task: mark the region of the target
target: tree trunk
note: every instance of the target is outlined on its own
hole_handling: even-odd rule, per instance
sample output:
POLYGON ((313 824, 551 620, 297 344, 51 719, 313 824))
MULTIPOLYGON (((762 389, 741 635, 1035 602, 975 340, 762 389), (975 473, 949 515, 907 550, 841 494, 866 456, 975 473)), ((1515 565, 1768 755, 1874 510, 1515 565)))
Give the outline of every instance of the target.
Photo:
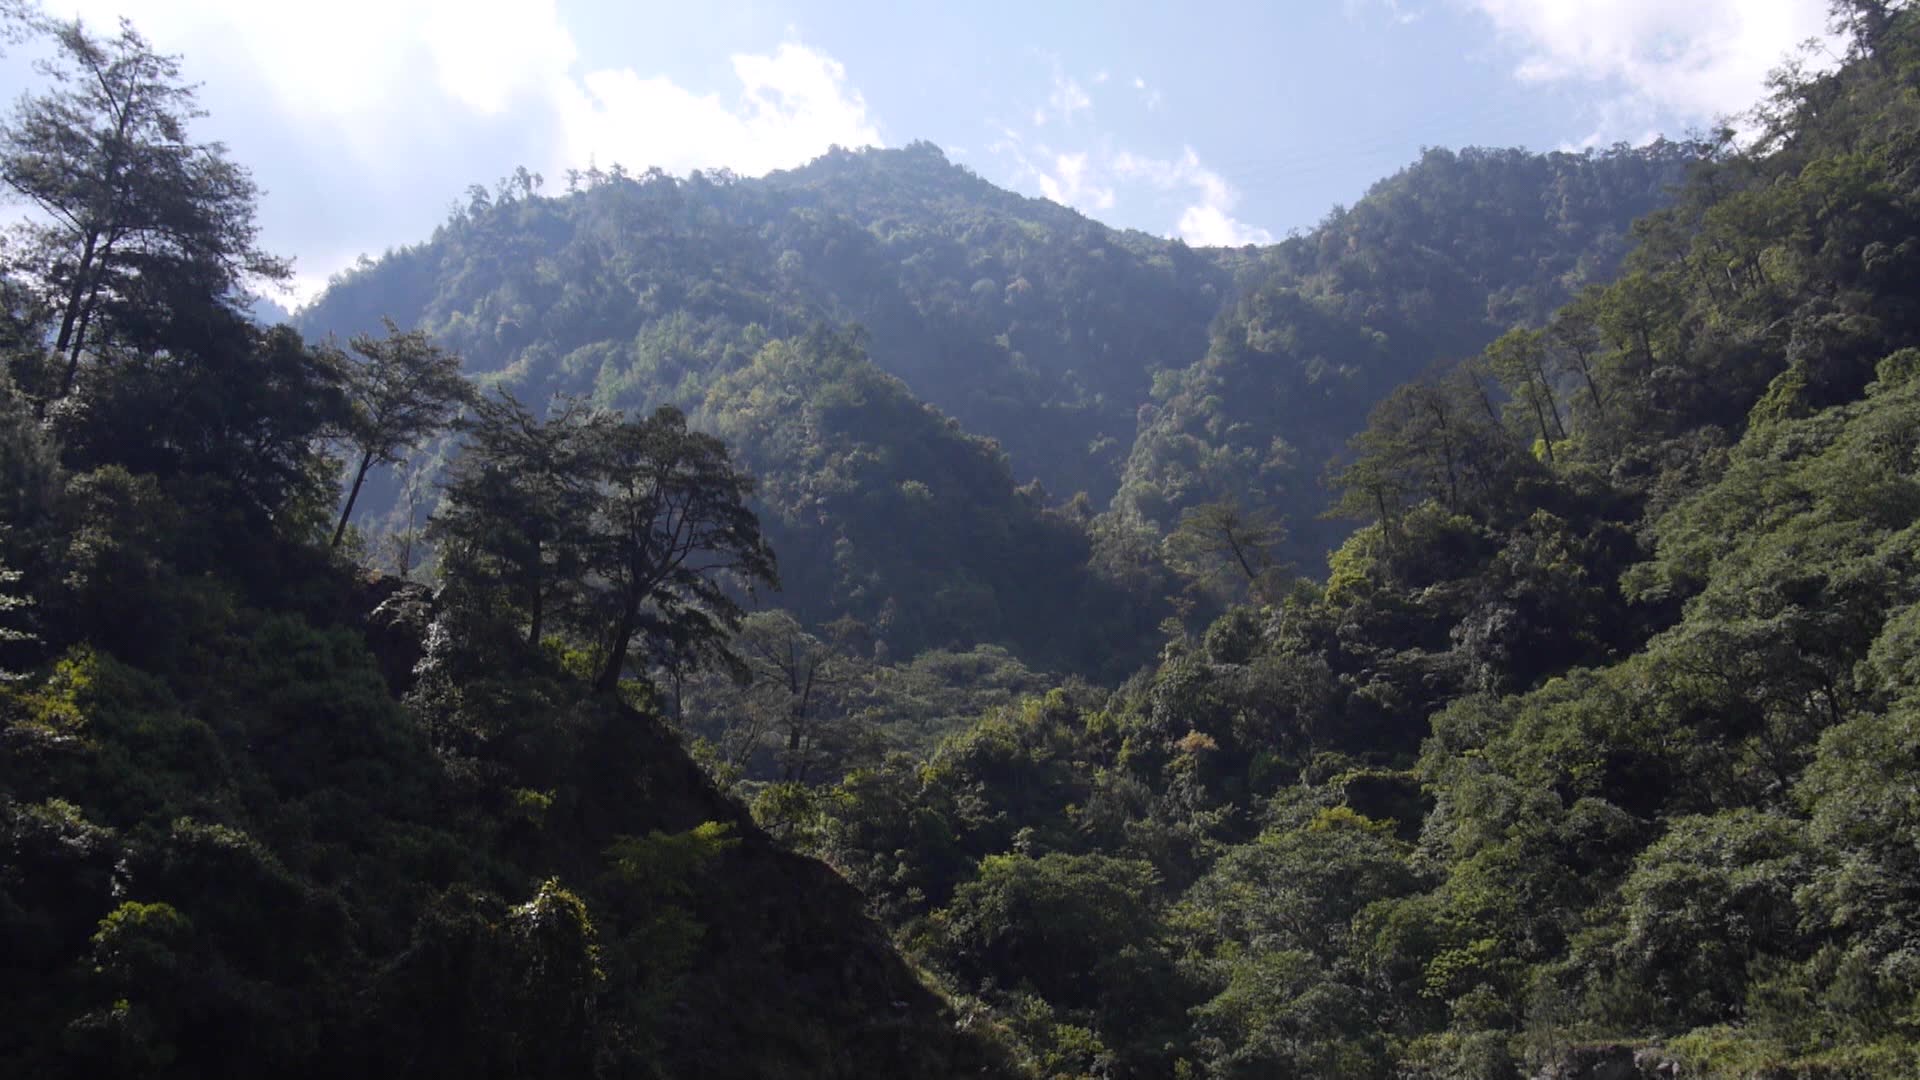
POLYGON ((1562 415, 1552 388, 1551 380, 1544 366, 1544 354, 1536 354, 1532 363, 1534 374, 1538 379, 1552 419, 1554 428, 1561 438, 1565 439, 1567 434, 1562 415))
POLYGON ((74 328, 80 312, 82 297, 86 292, 94 254, 98 238, 98 233, 89 233, 85 240, 80 260, 75 269, 74 277, 63 313, 61 327, 56 339, 55 352, 60 355, 66 355, 73 337, 74 328))
POLYGON ((1541 440, 1546 453, 1547 463, 1551 466, 1555 465, 1552 443, 1552 435, 1543 409, 1538 398, 1530 389, 1527 395, 1529 403, 1536 416, 1536 420, 1541 434, 1541 440))
POLYGON ((332 548, 337 549, 342 541, 352 511, 372 462, 371 452, 364 454, 351 487, 330 544, 332 548))
POLYGON ((1459 503, 1456 462, 1451 433, 1446 421, 1445 410, 1430 403, 1428 409, 1433 416, 1440 434, 1448 484, 1448 502, 1447 507, 1450 512, 1457 512, 1459 503))
POLYGON ((1225 533, 1225 538, 1233 557, 1246 576, 1250 585, 1258 580, 1259 575, 1251 566, 1242 550, 1242 546, 1229 530, 1225 533))
POLYGON ((626 656, 637 624, 639 603, 639 594, 637 588, 630 592, 623 606, 620 620, 609 640, 609 652, 600 674, 594 684, 596 691, 611 692, 616 689, 625 664, 626 656))
POLYGON ((540 546, 536 541, 533 554, 533 568, 530 574, 528 599, 530 622, 527 640, 529 646, 537 649, 540 645, 543 632, 544 612, 544 590, 540 575, 542 554, 540 546))
POLYGON ((78 316, 68 348, 67 364, 62 395, 64 397, 71 393, 73 385, 77 380, 77 373, 92 314, 95 307, 99 291, 99 286, 97 281, 90 290, 78 316))
POLYGON ((1580 368, 1583 379, 1599 416, 1605 418, 1605 411, 1604 404, 1591 370, 1591 363, 1584 350, 1576 352, 1577 362, 1580 368))
POLYGON ((804 717, 792 717, 789 721, 789 730, 786 759, 783 779, 789 782, 797 782, 804 779, 804 764, 801 757, 804 717))

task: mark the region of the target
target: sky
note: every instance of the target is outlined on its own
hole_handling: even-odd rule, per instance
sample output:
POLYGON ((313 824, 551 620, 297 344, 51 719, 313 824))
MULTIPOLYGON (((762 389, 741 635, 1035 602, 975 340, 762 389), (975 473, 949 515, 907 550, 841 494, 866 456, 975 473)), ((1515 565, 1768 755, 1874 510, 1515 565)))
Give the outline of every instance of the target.
MULTIPOLYGON (((260 209, 263 247, 297 260, 293 302, 309 298, 356 258, 426 239, 472 183, 492 184, 523 165, 560 190, 567 168, 729 169, 747 176, 802 164, 831 147, 933 142, 986 179, 1024 194, 1056 200, 1106 223, 1205 244, 1263 243, 1310 227, 1434 145, 1573 149, 1702 131, 1763 97, 1767 73, 1825 30, 1826 0, 1233 0, 1213 3, 785 0, 661 4, 635 0, 44 0, 51 12, 77 15, 104 32, 123 14, 162 51, 179 54, 207 112, 195 136, 223 141, 266 191, 260 209)), ((37 84, 27 49, 0 59, 0 91, 10 101, 37 84)))

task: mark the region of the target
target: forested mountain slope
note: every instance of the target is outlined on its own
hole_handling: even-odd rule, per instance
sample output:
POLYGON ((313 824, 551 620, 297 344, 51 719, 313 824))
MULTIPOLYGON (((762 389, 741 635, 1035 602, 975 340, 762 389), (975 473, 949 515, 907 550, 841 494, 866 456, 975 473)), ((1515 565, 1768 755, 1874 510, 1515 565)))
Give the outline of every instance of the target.
POLYGON ((1628 225, 1665 204, 1688 165, 1708 155, 1699 144, 1657 142, 1647 147, 1585 155, 1429 150, 1417 164, 1378 184, 1350 210, 1337 210, 1316 230, 1261 252, 1241 274, 1242 286, 1214 322, 1207 353, 1160 377, 1125 465, 1115 509, 1119 519, 1156 537, 1172 531, 1184 509, 1224 499, 1289 516, 1297 536, 1287 553, 1310 573, 1348 528, 1315 519, 1328 507, 1321 474, 1386 392, 1437 363, 1469 358, 1514 325, 1536 325, 1585 286, 1609 281, 1632 243, 1628 225))
POLYGON ((927 148, 840 154, 769 179, 591 176, 555 199, 524 174, 455 216, 433 239, 356 270, 305 318, 363 334, 333 345, 253 322, 243 286, 288 270, 255 243, 253 182, 217 145, 192 143, 192 90, 128 27, 113 39, 15 10, 63 72, 0 125, 0 182, 59 211, 18 225, 0 288, 0 1074, 49 1077, 680 1076, 1354 1077, 1363 1080, 1898 1080, 1920 1074, 1920 17, 1909 4, 1836 3, 1844 64, 1782 75, 1749 143, 1578 156, 1436 151, 1312 233, 1266 249, 1195 253, 992 189, 927 148), (370 572, 353 502, 407 506, 364 476, 412 458, 417 526, 387 537, 406 578, 370 572), (1107 506, 1020 482, 1025 453, 1111 483, 1107 506), (159 103, 110 116, 91 88, 159 103), (1312 532, 1329 501, 1356 530, 1312 532))
MULTIPOLYGON (((671 402, 735 443, 762 483, 761 499, 790 567, 785 603, 816 624, 847 614, 866 622, 898 653, 985 641, 1013 646, 1032 664, 1118 676, 1131 667, 1161 614, 1157 545, 1189 507, 1229 495, 1297 522, 1289 554, 1311 566, 1346 529, 1315 522, 1328 505, 1319 475, 1380 394, 1438 360, 1472 353, 1513 322, 1532 320, 1618 264, 1632 219, 1657 206, 1702 148, 1667 144, 1589 155, 1435 151, 1311 233, 1267 249, 1209 251, 1104 227, 1065 208, 998 190, 922 143, 897 151, 840 152, 763 180, 611 174, 568 178, 574 193, 550 198, 526 173, 484 192, 425 242, 361 265, 299 317, 308 335, 376 329, 383 316, 427 330, 477 372, 536 405, 562 393, 634 410, 671 402), (1117 493, 1111 522, 1089 521, 1117 493), (860 326, 854 339, 814 327, 860 326), (790 383, 767 385, 770 366, 790 383)), ((395 526, 396 488, 375 481, 370 527, 395 526)))
POLYGON ((762 337, 790 337, 817 323, 863 325, 881 368, 906 380, 918 397, 1009 448, 1024 479, 1038 476, 1056 493, 1110 491, 1113 461, 1090 456, 1087 445, 1103 438, 1124 445, 1153 368, 1186 361, 1204 348, 1206 325, 1232 284, 1219 259, 1164 240, 1112 230, 1061 206, 1004 192, 948 161, 934 145, 919 143, 901 150, 836 151, 808 166, 757 180, 717 174, 593 174, 569 179, 575 195, 543 196, 530 176, 504 182, 493 195, 477 187, 468 206, 427 241, 360 267, 302 312, 298 324, 308 335, 376 329, 382 316, 427 329, 481 372, 503 371, 531 398, 564 391, 631 408, 671 401, 691 408, 754 327, 762 337))
MULTIPOLYGON (((501 617, 525 581, 488 578, 541 516, 570 524, 539 503, 501 514, 488 479, 464 492, 485 508, 447 531, 440 590, 368 575, 330 545, 345 447, 391 446, 394 411, 367 407, 370 390, 446 360, 421 337, 394 332, 356 363, 289 330, 253 326, 241 284, 287 271, 255 245, 253 182, 216 144, 192 143, 193 90, 130 26, 109 38, 14 7, 2 29, 48 48, 58 79, 27 96, 0 130, 0 177, 56 212, 19 224, 7 249, 0 340, 0 1075, 11 1077, 444 1077, 1002 1075, 1007 1063, 990 1041, 967 1032, 861 910, 858 894, 819 862, 782 850, 695 766, 642 683, 616 685, 632 661, 728 624, 732 610, 705 575, 679 571, 638 535, 669 488, 677 522, 699 521, 701 550, 729 551, 749 576, 771 568, 723 446, 687 432, 678 414, 591 419, 593 475, 621 476, 592 488, 594 573, 530 635, 501 617)), ((457 377, 425 406, 480 403, 457 377)), ((439 423, 408 423, 408 436, 432 435, 439 423)))
POLYGON ((1031 1058, 1059 1075, 1159 1076, 1889 1078, 1920 1075, 1914 805, 1920 546, 1920 144, 1920 20, 1909 8, 1840 5, 1852 49, 1840 71, 1784 78, 1752 148, 1698 168, 1675 207, 1644 218, 1623 277, 1498 340, 1475 359, 1397 388, 1378 405, 1335 480, 1346 508, 1369 522, 1333 555, 1326 583, 1295 582, 1228 610, 1202 633, 1172 632, 1159 659, 1112 693, 1070 686, 982 718, 919 762, 897 759, 780 803, 782 828, 844 871, 928 964, 1016 1032, 1031 1058))

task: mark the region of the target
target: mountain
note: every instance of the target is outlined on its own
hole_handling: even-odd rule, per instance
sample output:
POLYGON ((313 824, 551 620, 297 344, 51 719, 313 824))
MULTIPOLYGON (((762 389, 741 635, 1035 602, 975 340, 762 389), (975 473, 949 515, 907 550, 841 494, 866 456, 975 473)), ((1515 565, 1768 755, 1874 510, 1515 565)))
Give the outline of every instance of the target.
MULTIPOLYGON (((1585 283, 1606 279, 1630 245, 1628 224, 1661 201, 1703 149, 1675 143, 1581 155, 1434 151, 1310 233, 1266 249, 1195 251, 1178 242, 1110 229, 1063 207, 1001 191, 919 142, 902 150, 836 151, 802 168, 762 178, 588 175, 566 196, 543 196, 527 176, 474 199, 426 241, 362 263, 302 312, 297 326, 310 336, 371 331, 384 317, 429 331, 482 378, 535 403, 568 393, 634 411, 672 402, 736 443, 762 484, 762 505, 786 553, 786 604, 817 624, 848 614, 872 626, 897 654, 987 641, 1013 646, 1032 664, 1116 676, 1132 668, 1163 612, 1118 565, 1147 563, 1185 509, 1228 493, 1294 520, 1293 557, 1310 568, 1344 533, 1316 519, 1329 505, 1318 475, 1388 388, 1441 360, 1472 354, 1513 323, 1537 319, 1585 283), (834 346, 814 328, 851 326, 861 333, 834 346), (786 389, 766 385, 769 361, 786 389)), ((375 526, 399 499, 391 482, 373 497, 375 526)))
POLYGON ((1312 233, 1266 248, 1194 253, 991 189, 927 148, 839 155, 769 179, 598 175, 551 199, 523 172, 419 244, 363 265, 304 316, 369 333, 341 348, 252 318, 238 279, 287 269, 254 247, 252 182, 217 143, 192 143, 193 91, 136 35, 41 23, 51 77, 0 130, 0 178, 59 209, 0 264, 0 808, 0 1074, 49 1077, 662 1076, 1354 1077, 1363 1080, 1895 1080, 1920 1072, 1920 10, 1906 4, 1836 3, 1837 66, 1782 71, 1747 140, 1575 156, 1436 151, 1312 233), (369 569, 370 537, 341 528, 356 493, 378 506, 397 576, 369 569), (1110 499, 1023 483, 1026 453, 1064 476, 1108 477, 1110 499), (99 122, 116 80, 136 80, 155 107, 99 122), (377 462, 407 462, 407 487, 358 484, 377 462), (1186 351, 1161 362, 1105 320, 1186 351), (175 225, 114 243, 156 207, 175 225))
POLYGON ((1289 553, 1309 573, 1347 530, 1317 518, 1328 506, 1320 476, 1390 389, 1439 363, 1471 357, 1513 325, 1537 325, 1584 287, 1609 280, 1633 244, 1630 223, 1665 205, 1688 167, 1708 153, 1698 144, 1657 142, 1645 147, 1583 154, 1429 150, 1417 163, 1379 184, 1350 209, 1334 211, 1317 230, 1261 252, 1214 323, 1207 352, 1159 378, 1124 466, 1114 509, 1120 518, 1162 536, 1174 528, 1182 510, 1226 498, 1278 508, 1290 515, 1296 536, 1289 553))
MULTIPOLYGON (((1783 76, 1752 145, 1698 164, 1673 204, 1640 220, 1620 277, 1383 396, 1332 478, 1342 509, 1364 523, 1329 559, 1325 581, 1290 581, 1227 608, 1203 628, 1170 627, 1158 657, 1113 691, 1069 684, 976 719, 921 760, 892 760, 827 785, 786 828, 854 881, 958 996, 1017 1030, 1031 1059, 1062 1075, 1890 1079, 1918 1074, 1920 871, 1913 856, 1920 711, 1920 312, 1911 287, 1920 262, 1920 13, 1865 3, 1839 6, 1851 46, 1840 69, 1783 76)), ((1349 345, 1300 298, 1251 294, 1244 326, 1280 317, 1349 345)), ((1223 388, 1246 345, 1225 338, 1223 388)))
POLYGON ((837 151, 801 169, 754 180, 716 174, 587 177, 584 190, 559 198, 503 189, 501 199, 477 198, 427 242, 397 251, 347 274, 304 312, 298 325, 308 335, 377 330, 381 316, 428 329, 479 372, 506 372, 530 393, 577 392, 619 406, 644 407, 667 399, 690 405, 749 326, 770 337, 788 337, 816 323, 863 325, 877 363, 970 430, 1002 440, 1023 478, 1039 476, 1051 491, 1110 493, 1112 462, 1088 455, 1089 442, 1130 439, 1134 405, 1145 398, 1150 369, 1203 350, 1205 326, 1232 281, 1217 259, 1144 234, 1116 232, 1055 204, 996 189, 922 142, 898 151, 837 151))

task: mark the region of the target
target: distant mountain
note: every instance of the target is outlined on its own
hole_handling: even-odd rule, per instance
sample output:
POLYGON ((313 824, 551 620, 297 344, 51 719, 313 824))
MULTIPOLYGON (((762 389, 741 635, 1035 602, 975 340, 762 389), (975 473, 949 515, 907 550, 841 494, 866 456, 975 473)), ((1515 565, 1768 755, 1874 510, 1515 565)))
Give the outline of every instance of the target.
MULTIPOLYGON (((1438 360, 1471 354, 1513 323, 1536 321, 1584 283, 1607 278, 1629 245, 1629 222, 1659 204, 1699 149, 1678 143, 1582 155, 1434 151, 1313 231, 1264 249, 1206 249, 1105 226, 1066 208, 996 188, 923 142, 898 150, 835 151, 804 167, 763 177, 589 174, 564 196, 545 196, 528 176, 475 196, 426 241, 362 263, 295 320, 308 337, 376 329, 382 316, 430 331, 483 378, 534 402, 569 393, 630 410, 675 403, 715 431, 737 430, 787 536, 788 605, 822 619, 845 612, 889 627, 896 647, 1055 639, 1058 626, 1020 611, 1076 612, 1123 637, 1158 620, 1147 598, 1092 600, 1085 577, 1091 517, 1113 505, 1108 536, 1148 550, 1187 506, 1231 493, 1293 518, 1306 570, 1342 533, 1314 520, 1327 505, 1316 478, 1381 394, 1438 360), (824 340, 810 330, 859 325, 850 363, 876 369, 853 380, 939 411, 906 426, 841 426, 836 451, 780 424, 811 422, 819 402, 803 394, 782 413, 742 420, 764 388, 753 373, 772 343, 824 340), (943 524, 984 514, 994 525, 948 532, 966 538, 930 562, 897 557, 917 512, 943 524), (1058 542, 1036 543, 1027 524, 1044 513, 1058 542), (953 426, 992 442, 926 434, 953 426)), ((1044 648, 1028 655, 1081 668, 1113 650, 1078 635, 1076 649, 1044 648)), ((395 501, 391 482, 368 505, 395 501)))
POLYGON ((294 316, 290 310, 270 297, 262 295, 256 295, 249 298, 246 312, 251 321, 260 326, 269 327, 294 322, 294 316))
POLYGON ((638 1077, 1368 1078, 1675 1077, 1876 1080, 1920 1076, 1920 188, 1920 7, 1847 0, 1832 5, 1840 63, 1779 73, 1751 144, 1566 155, 1434 151, 1309 234, 1263 249, 1196 252, 995 190, 926 148, 833 156, 767 180, 592 175, 569 197, 545 198, 525 170, 418 245, 366 263, 300 319, 311 333, 417 323, 467 355, 478 378, 536 405, 569 392, 651 416, 486 406, 461 444, 423 445, 413 478, 457 452, 445 481, 361 492, 369 532, 447 499, 436 530, 381 539, 441 546, 433 584, 372 570, 377 548, 334 528, 341 431, 371 460, 465 396, 427 341, 399 333, 353 370, 287 328, 250 326, 233 294, 256 193, 216 144, 181 151, 191 93, 137 35, 33 22, 86 71, 22 102, 31 137, 0 123, 9 183, 52 181, 73 215, 203 205, 206 178, 235 181, 200 227, 112 253, 56 228, 0 267, 0 426, 0 1077, 638 1077), (125 138, 92 138, 123 78, 161 104, 125 138))
POLYGON ((480 372, 503 372, 528 391, 589 393, 610 404, 691 403, 748 326, 780 338, 819 322, 863 325, 876 363, 967 427, 1002 441, 1022 478, 1038 477, 1052 492, 1110 497, 1154 369, 1187 363, 1206 349, 1206 326, 1233 287, 1227 259, 1139 233, 1115 231, 1060 206, 997 189, 923 142, 901 150, 836 151, 803 168, 752 181, 708 174, 603 178, 571 197, 477 201, 423 244, 395 251, 349 275, 300 316, 307 334, 377 328, 383 314, 431 330, 480 372))
POLYGON ((1433 365, 1472 356, 1513 325, 1537 325, 1582 287, 1611 280, 1632 243, 1632 221, 1661 207, 1704 147, 1663 141, 1638 150, 1618 148, 1599 154, 1531 154, 1515 150, 1430 150, 1414 165, 1378 184, 1353 209, 1335 210, 1317 230, 1263 250, 1240 275, 1242 285, 1214 322, 1206 355, 1158 379, 1123 472, 1115 514, 1157 537, 1173 527, 1182 509, 1226 497, 1281 509, 1291 516, 1295 540, 1289 552, 1312 573, 1348 528, 1317 519, 1327 505, 1321 474, 1388 391, 1433 365))

